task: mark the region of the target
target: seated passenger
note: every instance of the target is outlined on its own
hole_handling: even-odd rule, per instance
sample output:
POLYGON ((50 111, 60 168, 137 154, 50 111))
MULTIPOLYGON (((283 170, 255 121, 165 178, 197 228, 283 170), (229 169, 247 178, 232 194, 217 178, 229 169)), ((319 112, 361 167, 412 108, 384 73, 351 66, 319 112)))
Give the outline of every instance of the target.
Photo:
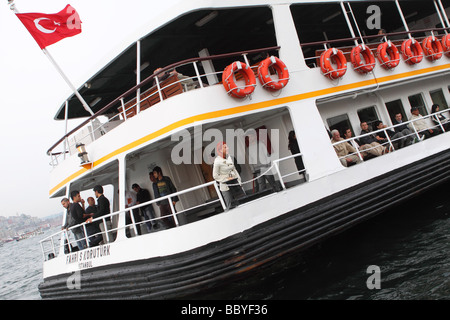
POLYGON ((381 144, 385 144, 390 145, 389 140, 390 139, 395 150, 400 149, 404 147, 406 143, 406 139, 403 135, 402 133, 393 131, 392 129, 385 129, 388 126, 384 125, 381 121, 376 121, 374 124, 376 128, 376 130, 380 130, 384 129, 386 130, 376 132, 376 137, 379 143, 381 144), (389 137, 389 139, 388 138, 386 135, 386 132, 389 137))
MULTIPOLYGON (((359 145, 359 141, 355 139, 354 139, 349 142, 354 148, 359 150, 364 160, 366 160, 379 155, 379 151, 375 148, 369 144, 359 145)), ((351 139, 352 137, 352 132, 350 128, 346 128, 344 132, 344 138, 347 139, 351 139)))
POLYGON ((449 119, 448 119, 441 113, 435 114, 435 113, 439 112, 440 106, 437 104, 433 104, 431 109, 431 113, 434 114, 431 118, 434 124, 436 124, 436 129, 442 132, 440 125, 442 125, 442 126, 446 132, 449 131, 450 127, 450 124, 449 119))
MULTIPOLYGON (((174 69, 171 71, 166 71, 163 73, 157 76, 159 83, 163 82, 167 79, 172 75, 176 75, 178 80, 182 84, 183 88, 184 91, 188 91, 193 89, 197 86, 193 79, 180 73, 179 73, 174 69)), ((155 73, 162 69, 163 68, 158 68, 154 70, 154 74, 155 73)), ((156 78, 153 82, 153 85, 156 85, 156 78)))
POLYGON ((412 116, 411 116, 410 120, 413 120, 412 125, 415 129, 419 135, 421 140, 425 138, 426 139, 430 138, 436 134, 434 130, 430 128, 426 121, 420 113, 417 107, 413 107, 412 106, 411 111, 412 116))
POLYGON ((362 161, 357 154, 357 150, 351 145, 347 142, 345 142, 334 144, 345 139, 340 137, 340 134, 338 130, 331 130, 332 137, 331 142, 343 166, 348 167, 349 165, 362 162, 362 161))
POLYGON ((406 141, 405 145, 410 145, 412 142, 414 137, 412 136, 414 135, 412 131, 409 129, 407 124, 400 125, 403 123, 403 122, 401 113, 397 113, 396 115, 395 113, 395 118, 393 121, 394 128, 395 132, 399 132, 403 134, 404 137, 407 137, 407 143, 406 141), (397 125, 399 126, 394 126, 397 125))
POLYGON ((359 139, 361 144, 364 145, 369 145, 371 149, 369 150, 374 150, 371 154, 378 156, 382 155, 388 152, 389 149, 384 147, 385 146, 380 145, 376 138, 376 135, 372 134, 368 134, 371 132, 367 123, 368 122, 362 122, 360 123, 361 131, 361 135, 365 135, 359 139))

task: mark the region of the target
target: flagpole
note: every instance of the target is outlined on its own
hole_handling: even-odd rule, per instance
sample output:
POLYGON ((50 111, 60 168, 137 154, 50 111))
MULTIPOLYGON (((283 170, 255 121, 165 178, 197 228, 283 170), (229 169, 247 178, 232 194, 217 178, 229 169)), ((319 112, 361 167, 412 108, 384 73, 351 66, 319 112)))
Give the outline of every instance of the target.
MULTIPOLYGON (((57 70, 62 77, 78 98, 82 104, 84 108, 91 116, 95 114, 92 110, 81 95, 80 95, 78 91, 65 74, 53 58, 46 48, 45 47, 42 51, 57 70)), ((10 5, 10 9, 16 14, 19 13, 14 3, 14 0, 8 0, 8 4, 10 5)))
POLYGON ((84 109, 92 115, 90 116, 95 115, 89 106, 70 81, 56 62, 46 48, 45 47, 42 51, 47 57, 57 70, 69 86, 74 92, 83 105, 84 109))

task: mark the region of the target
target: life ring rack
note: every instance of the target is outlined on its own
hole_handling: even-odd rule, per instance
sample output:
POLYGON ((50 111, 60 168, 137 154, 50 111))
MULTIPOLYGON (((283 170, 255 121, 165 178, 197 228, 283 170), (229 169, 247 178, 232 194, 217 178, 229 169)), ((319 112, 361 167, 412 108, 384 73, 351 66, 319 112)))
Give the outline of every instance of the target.
POLYGON ((424 51, 425 57, 431 61, 433 61, 437 60, 441 58, 443 54, 443 49, 440 41, 433 35, 434 36, 429 36, 422 40, 422 46, 424 51))
POLYGON ((402 55, 404 59, 407 64, 412 65, 417 64, 421 62, 423 58, 423 50, 419 42, 413 38, 406 40, 402 42, 401 49, 402 55))
POLYGON ((284 88, 287 84, 289 80, 289 73, 288 69, 284 63, 278 57, 272 56, 267 58, 260 63, 258 67, 258 77, 263 87, 271 91, 277 91, 284 88), (278 77, 278 81, 273 80, 270 76, 269 68, 273 66, 277 73, 278 77))
POLYGON ((222 82, 227 93, 235 97, 240 98, 244 98, 250 95, 254 91, 256 84, 256 79, 252 69, 244 63, 239 61, 236 61, 226 67, 222 75, 222 82), (240 73, 243 77, 245 81, 245 86, 238 86, 234 78, 234 73, 236 72, 240 73))
POLYGON ((346 73, 347 67, 347 62, 343 52, 341 50, 334 48, 329 48, 320 55, 320 64, 322 72, 325 76, 332 80, 338 79, 342 77, 346 73), (332 64, 332 59, 337 65, 337 69, 334 68, 332 64))
POLYGON ((400 60, 400 56, 399 51, 395 45, 389 40, 378 45, 377 50, 377 58, 383 68, 388 69, 393 69, 399 65, 400 60))
POLYGON ((374 69, 375 65, 375 58, 370 48, 363 44, 362 44, 353 48, 350 55, 351 59, 354 69, 360 73, 366 73, 370 72, 374 69))

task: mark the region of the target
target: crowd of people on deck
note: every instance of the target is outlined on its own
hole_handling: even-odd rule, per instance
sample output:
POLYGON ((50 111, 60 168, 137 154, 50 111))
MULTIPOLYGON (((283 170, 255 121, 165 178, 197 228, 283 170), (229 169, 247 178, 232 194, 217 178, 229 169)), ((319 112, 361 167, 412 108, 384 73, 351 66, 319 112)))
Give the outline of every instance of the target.
MULTIPOLYGON (((109 199, 105 197, 102 185, 97 185, 92 189, 98 202, 92 197, 87 198, 87 208, 79 190, 72 191, 69 198, 63 198, 61 204, 66 210, 66 217, 63 229, 70 229, 80 250, 113 241, 116 234, 113 230, 109 199)), ((151 182, 155 199, 164 198, 155 202, 161 212, 158 219, 152 204, 145 204, 152 200, 149 190, 142 188, 137 182, 130 185, 133 192, 125 190, 125 208, 132 208, 126 211, 126 226, 133 225, 137 226, 134 230, 140 235, 142 234, 140 226, 145 225, 147 232, 171 228, 177 226, 173 216, 176 211, 175 205, 180 199, 176 196, 170 197, 171 203, 165 197, 178 191, 170 177, 164 175, 160 167, 156 166, 148 175, 151 182)), ((220 142, 216 147, 216 155, 213 164, 212 177, 217 182, 224 201, 226 210, 232 209, 238 205, 240 199, 246 196, 240 176, 240 166, 229 152, 226 142, 220 142)), ((257 134, 249 134, 248 139, 249 146, 256 143, 257 154, 249 153, 249 162, 254 179, 254 192, 267 190, 266 181, 270 191, 275 192, 282 190, 279 184, 275 179, 266 145, 258 139, 257 134)), ((290 131, 288 148, 294 156, 300 152, 294 131, 290 131)), ((296 156, 294 160, 299 174, 303 176, 304 168, 301 156, 296 156)), ((127 236, 131 236, 132 227, 126 229, 127 236)))
POLYGON ((350 128, 345 128, 342 137, 340 132, 336 129, 332 130, 330 134, 331 140, 336 153, 343 166, 347 167, 356 164, 374 157, 377 157, 432 137, 450 129, 450 121, 441 113, 439 113, 439 105, 435 103, 432 107, 432 115, 431 119, 434 124, 431 128, 425 119, 420 113, 418 107, 412 107, 410 120, 413 122, 405 123, 404 124, 401 113, 396 113, 392 129, 387 129, 387 126, 380 120, 374 121, 372 129, 366 121, 360 123, 361 130, 359 138, 352 139, 352 132, 350 128))
MULTIPOLYGON (((70 194, 70 198, 63 198, 61 201, 62 206, 66 209, 66 215, 65 222, 61 229, 70 229, 76 241, 79 250, 113 241, 115 236, 111 221, 110 201, 105 197, 102 185, 96 185, 93 189, 97 202, 97 204, 92 196, 87 198, 88 207, 84 207, 86 202, 81 196, 80 191, 74 189, 70 194), (97 219, 103 217, 105 219, 97 219), (71 228, 78 225, 78 227, 71 228)), ((157 219, 152 205, 148 204, 140 207, 138 205, 143 204, 152 200, 149 191, 140 187, 136 182, 131 187, 136 194, 126 191, 126 208, 137 206, 139 207, 126 212, 126 224, 129 225, 132 221, 131 215, 133 215, 134 223, 139 226, 141 221, 144 221, 148 232, 162 228, 171 228, 176 226, 172 213, 171 207, 167 198, 156 202, 160 210, 161 219, 157 219)), ((169 176, 163 176, 161 168, 157 166, 149 173, 149 177, 152 183, 155 198, 161 198, 177 192, 177 190, 169 176)), ((173 207, 179 201, 179 197, 175 196, 171 198, 173 207)), ((138 234, 141 234, 140 227, 136 227, 138 234)))

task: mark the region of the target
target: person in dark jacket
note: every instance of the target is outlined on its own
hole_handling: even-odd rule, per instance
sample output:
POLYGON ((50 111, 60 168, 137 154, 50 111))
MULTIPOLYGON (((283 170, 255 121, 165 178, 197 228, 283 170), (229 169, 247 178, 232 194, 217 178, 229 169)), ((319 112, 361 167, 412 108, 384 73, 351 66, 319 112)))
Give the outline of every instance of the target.
MULTIPOLYGON (((76 190, 71 192, 71 198, 73 202, 70 205, 70 213, 72 224, 73 226, 78 225, 84 222, 86 217, 84 209, 80 204, 85 202, 81 198, 80 192, 76 190)), ((87 247, 87 246, 83 229, 80 227, 76 227, 78 228, 71 229, 77 241, 78 248, 81 250, 87 247)))
MULTIPOLYGON (((299 154, 300 152, 296 136, 294 131, 293 130, 289 132, 288 139, 288 148, 290 151, 292 155, 299 154)), ((303 163, 302 156, 298 156, 294 158, 295 162, 299 175, 303 175, 304 171, 305 168, 303 163)), ((331 139, 331 135, 330 133, 330 137, 331 139)))
MULTIPOLYGON (((158 228, 156 221, 154 220, 155 218, 155 213, 151 203, 148 205, 140 207, 142 213, 146 221, 145 224, 146 222, 147 231, 150 232, 152 228, 152 224, 154 229, 158 228)), ((152 200, 149 191, 146 189, 141 188, 137 183, 132 184, 132 188, 136 193, 136 205, 148 202, 152 200)))
MULTIPOLYGON (((90 223, 94 219, 107 215, 111 214, 110 207, 110 203, 108 199, 104 196, 103 192, 103 187, 100 185, 96 185, 93 189, 95 195, 97 199, 97 210, 86 222, 90 223)), ((107 226, 106 226, 108 230, 112 229, 110 217, 109 217, 105 219, 107 226)), ((98 225, 103 233, 105 232, 105 224, 100 221, 98 225)), ((103 236, 103 242, 106 243, 108 239, 107 238, 105 234, 103 236)), ((109 239, 110 241, 113 239, 109 239)))
MULTIPOLYGON (((178 191, 169 177, 163 175, 161 168, 157 166, 153 170, 154 178, 157 180, 153 183, 153 187, 155 198, 160 198, 176 192, 178 191)), ((172 215, 172 211, 168 200, 166 199, 157 202, 158 207, 159 205, 161 217, 168 217, 162 220, 166 227, 170 228, 177 226, 172 215)), ((175 197, 171 198, 173 206, 180 200, 176 195, 175 197)))

